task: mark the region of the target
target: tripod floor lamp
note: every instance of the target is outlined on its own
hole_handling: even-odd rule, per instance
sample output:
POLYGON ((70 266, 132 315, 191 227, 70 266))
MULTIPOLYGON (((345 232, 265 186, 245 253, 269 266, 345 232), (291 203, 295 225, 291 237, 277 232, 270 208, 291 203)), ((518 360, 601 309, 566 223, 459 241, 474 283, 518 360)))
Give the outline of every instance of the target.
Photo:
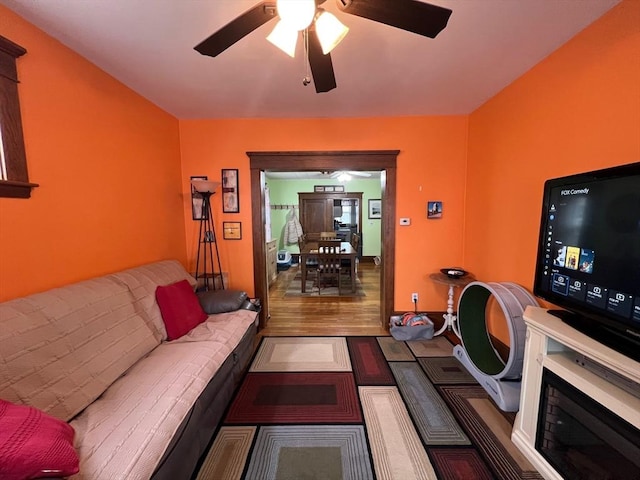
POLYGON ((222 273, 221 265, 211 208, 211 198, 221 183, 205 180, 192 180, 191 184, 196 192, 202 196, 202 208, 198 219, 199 223, 198 248, 196 260, 196 265, 195 278, 197 282, 197 288, 205 290, 214 290, 219 289, 215 279, 219 278, 219 285, 221 289, 225 289, 224 280, 222 273), (203 282, 203 286, 200 285, 200 278, 203 282))

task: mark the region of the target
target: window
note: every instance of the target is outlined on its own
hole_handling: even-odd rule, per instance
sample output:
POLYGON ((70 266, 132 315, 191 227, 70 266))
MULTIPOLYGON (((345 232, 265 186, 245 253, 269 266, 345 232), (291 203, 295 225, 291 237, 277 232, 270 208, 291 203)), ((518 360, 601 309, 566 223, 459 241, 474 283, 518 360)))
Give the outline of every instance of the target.
POLYGON ((18 92, 18 83, 16 59, 26 53, 25 49, 5 38, 0 35, 0 197, 23 198, 29 198, 33 187, 39 186, 29 182, 21 119, 18 92))

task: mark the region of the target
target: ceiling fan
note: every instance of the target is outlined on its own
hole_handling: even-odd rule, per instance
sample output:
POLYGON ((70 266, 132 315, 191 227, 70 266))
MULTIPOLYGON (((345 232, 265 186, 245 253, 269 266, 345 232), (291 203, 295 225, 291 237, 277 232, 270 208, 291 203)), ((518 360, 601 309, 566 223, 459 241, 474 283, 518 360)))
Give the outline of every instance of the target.
POLYGON ((367 178, 372 176, 372 174, 368 172, 362 171, 337 171, 329 173, 330 178, 338 179, 342 181, 347 181, 354 177, 360 177, 367 178))
MULTIPOLYGON (((330 54, 331 49, 340 42, 348 30, 331 14, 320 7, 326 0, 278 0, 276 1, 262 1, 214 33, 196 46, 195 50, 204 55, 215 57, 256 29, 277 16, 280 20, 268 39, 293 57, 298 31, 302 31, 306 53, 317 93, 327 92, 337 87, 330 54), (299 17, 293 14, 285 13, 288 6, 293 6, 303 10, 301 15, 306 18, 301 25, 289 28, 299 17), (336 33, 332 33, 327 41, 323 36, 324 24, 330 22, 339 29, 336 33)), ((342 12, 358 16, 434 39, 446 26, 452 10, 416 0, 336 0, 338 7, 342 12)), ((311 80, 307 76, 302 82, 307 86, 311 80)))

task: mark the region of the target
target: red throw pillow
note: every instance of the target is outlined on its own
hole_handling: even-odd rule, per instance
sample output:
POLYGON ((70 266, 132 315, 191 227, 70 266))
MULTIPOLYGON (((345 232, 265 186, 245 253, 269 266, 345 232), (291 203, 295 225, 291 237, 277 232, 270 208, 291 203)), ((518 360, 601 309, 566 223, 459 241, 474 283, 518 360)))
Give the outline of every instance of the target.
POLYGON ((20 480, 47 477, 66 477, 79 472, 79 459, 73 445, 74 431, 69 424, 53 417, 33 407, 14 404, 0 399, 0 477, 4 480, 20 480))
POLYGON ((169 285, 156 287, 156 297, 167 332, 168 340, 174 340, 184 335, 201 323, 207 319, 207 315, 204 311, 192 287, 186 279, 169 285))

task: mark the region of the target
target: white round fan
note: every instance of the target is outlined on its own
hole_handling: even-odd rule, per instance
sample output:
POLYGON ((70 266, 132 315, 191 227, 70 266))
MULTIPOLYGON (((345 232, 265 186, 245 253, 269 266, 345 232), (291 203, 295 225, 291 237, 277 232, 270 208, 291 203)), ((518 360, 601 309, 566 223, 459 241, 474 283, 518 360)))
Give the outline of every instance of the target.
POLYGON ((372 174, 368 172, 360 171, 335 171, 330 174, 330 177, 337 179, 341 181, 347 181, 354 177, 360 177, 367 178, 372 176, 372 174))

